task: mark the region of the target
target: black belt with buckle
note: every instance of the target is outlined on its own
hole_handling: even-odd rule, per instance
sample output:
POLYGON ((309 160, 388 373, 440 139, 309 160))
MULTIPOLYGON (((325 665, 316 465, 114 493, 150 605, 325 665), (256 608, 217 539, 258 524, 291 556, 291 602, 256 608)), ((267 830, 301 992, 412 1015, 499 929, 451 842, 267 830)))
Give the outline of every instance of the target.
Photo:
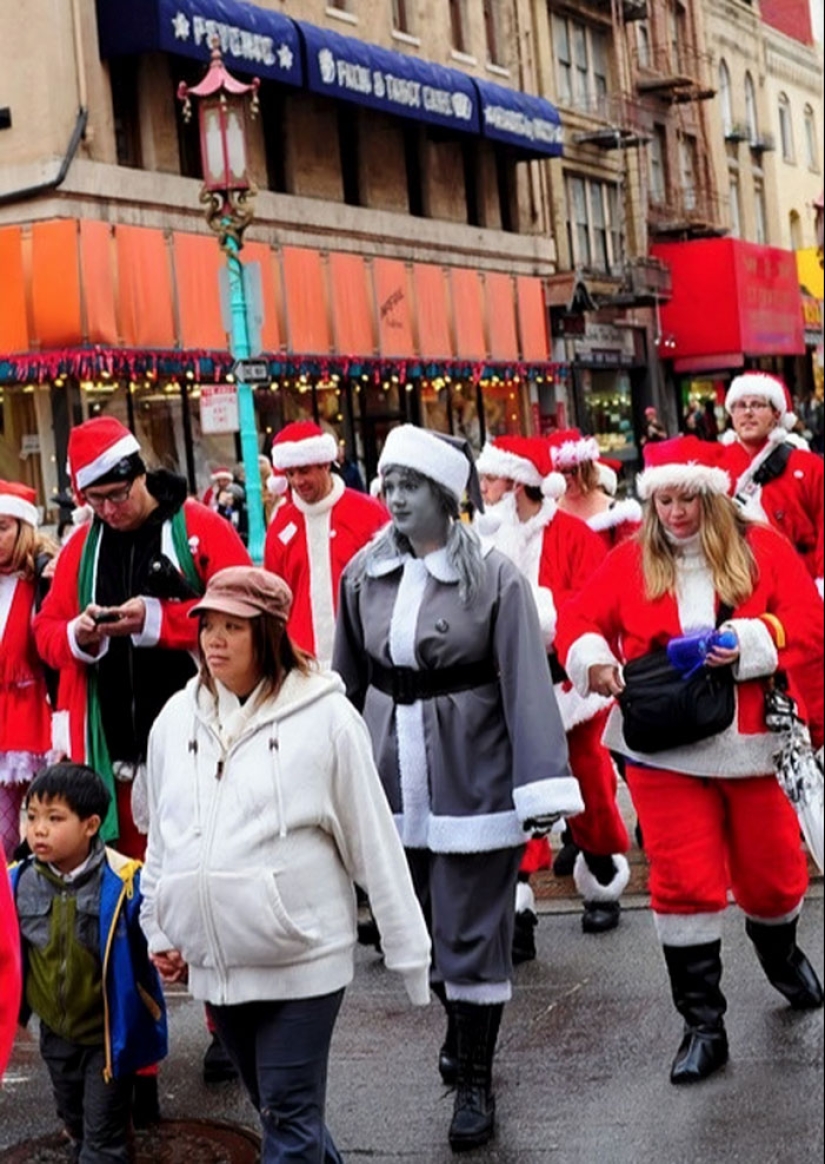
POLYGON ((498 670, 492 659, 482 660, 476 663, 456 665, 435 670, 418 670, 408 667, 386 667, 370 657, 368 661, 368 679, 370 684, 391 697, 396 704, 409 705, 422 700, 473 689, 498 681, 498 670))

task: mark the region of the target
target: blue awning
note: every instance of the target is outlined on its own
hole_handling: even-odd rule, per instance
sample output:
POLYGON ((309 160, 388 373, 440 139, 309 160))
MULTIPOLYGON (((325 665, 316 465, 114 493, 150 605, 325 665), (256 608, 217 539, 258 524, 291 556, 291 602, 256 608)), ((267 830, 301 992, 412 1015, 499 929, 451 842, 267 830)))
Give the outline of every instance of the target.
POLYGON ((482 133, 486 138, 513 146, 525 153, 544 156, 560 156, 563 151, 563 133, 560 114, 553 104, 544 99, 483 80, 473 78, 480 98, 482 133))
POLYGON ((304 85, 304 77, 300 42, 295 22, 279 13, 235 0, 97 0, 100 53, 102 60, 127 54, 160 51, 209 61, 212 37, 218 37, 226 66, 233 72, 251 74, 296 86, 304 85))
POLYGON ((392 51, 301 22, 296 22, 305 41, 307 85, 313 92, 367 106, 374 109, 455 130, 476 134, 481 132, 478 95, 471 78, 455 70, 414 57, 392 51))

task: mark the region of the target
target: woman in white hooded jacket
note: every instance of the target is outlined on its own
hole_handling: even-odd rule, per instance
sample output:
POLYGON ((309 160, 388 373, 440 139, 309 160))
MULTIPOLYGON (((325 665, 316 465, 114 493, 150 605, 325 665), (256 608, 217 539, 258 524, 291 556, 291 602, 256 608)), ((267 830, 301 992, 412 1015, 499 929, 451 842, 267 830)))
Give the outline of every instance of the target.
POLYGON ((187 979, 192 996, 209 1003, 219 1035, 261 1116, 264 1164, 295 1161, 330 1164, 341 1159, 325 1126, 324 1109, 329 1045, 345 987, 352 978, 356 928, 355 881, 368 892, 380 931, 386 966, 402 973, 413 1004, 427 1004, 430 943, 401 846, 373 761, 369 735, 335 675, 321 674, 285 633, 292 593, 280 578, 262 569, 232 567, 216 573, 192 614, 200 617, 201 673, 163 709, 150 735, 148 763, 150 828, 143 882, 142 922, 156 967, 167 982, 187 979))

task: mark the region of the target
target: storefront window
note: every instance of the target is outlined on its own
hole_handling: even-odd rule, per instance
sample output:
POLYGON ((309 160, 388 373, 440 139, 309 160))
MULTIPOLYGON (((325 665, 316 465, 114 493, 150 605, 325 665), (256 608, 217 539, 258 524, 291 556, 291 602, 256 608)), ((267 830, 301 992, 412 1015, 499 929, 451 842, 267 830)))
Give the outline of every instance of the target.
POLYGON ((584 368, 579 370, 582 384, 586 415, 586 427, 596 438, 603 454, 619 460, 635 461, 640 457, 633 430, 631 387, 629 374, 625 371, 604 371, 584 368))

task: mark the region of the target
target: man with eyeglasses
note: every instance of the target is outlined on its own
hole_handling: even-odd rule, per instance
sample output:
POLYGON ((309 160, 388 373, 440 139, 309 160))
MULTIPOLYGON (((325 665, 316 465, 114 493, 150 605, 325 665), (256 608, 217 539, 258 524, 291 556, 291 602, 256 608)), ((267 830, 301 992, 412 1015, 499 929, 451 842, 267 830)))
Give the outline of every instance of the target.
MULTIPOLYGON (((755 520, 766 521, 784 534, 794 546, 814 579, 822 597, 825 553, 825 473, 822 459, 799 445, 791 430, 795 422, 790 395, 784 383, 776 377, 762 372, 747 372, 733 379, 726 396, 725 407, 732 420, 732 432, 722 438, 725 446, 723 465, 731 477, 734 497, 745 515, 755 520)), ((825 737, 825 696, 820 662, 814 660, 794 676, 805 697, 812 738, 816 747, 821 746, 825 737)))

